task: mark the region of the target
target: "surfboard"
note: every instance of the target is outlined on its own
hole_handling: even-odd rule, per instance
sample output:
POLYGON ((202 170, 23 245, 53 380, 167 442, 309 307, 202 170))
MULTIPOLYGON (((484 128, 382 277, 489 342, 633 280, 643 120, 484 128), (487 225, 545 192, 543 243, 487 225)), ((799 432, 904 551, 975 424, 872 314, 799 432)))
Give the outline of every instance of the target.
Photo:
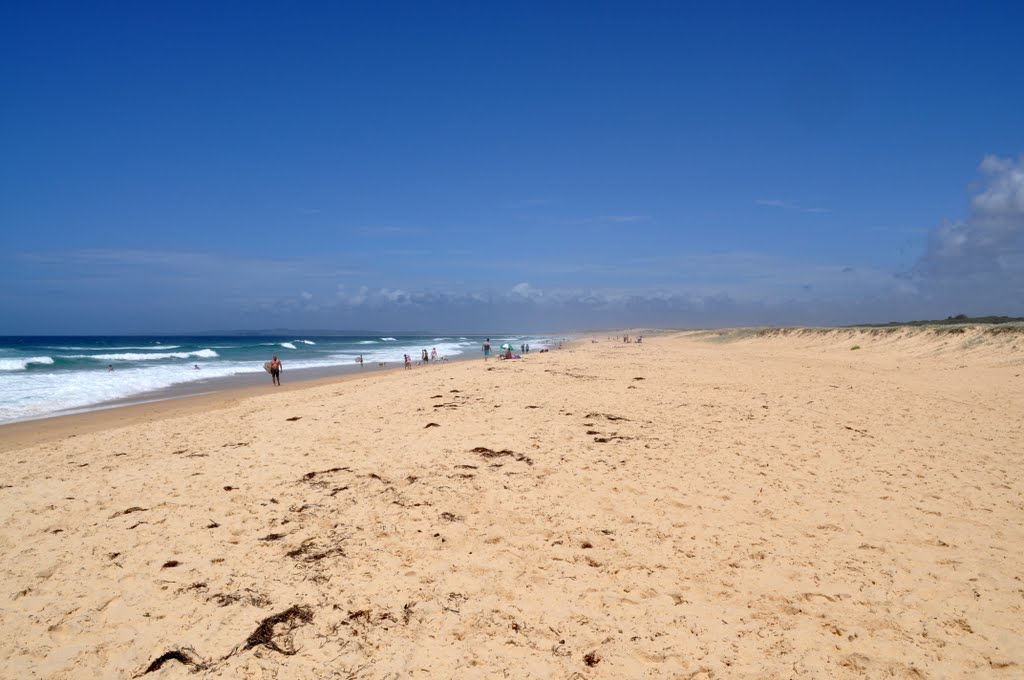
POLYGON ((272 363, 273 362, 269 361, 263 364, 264 369, 269 375, 272 371, 272 363))

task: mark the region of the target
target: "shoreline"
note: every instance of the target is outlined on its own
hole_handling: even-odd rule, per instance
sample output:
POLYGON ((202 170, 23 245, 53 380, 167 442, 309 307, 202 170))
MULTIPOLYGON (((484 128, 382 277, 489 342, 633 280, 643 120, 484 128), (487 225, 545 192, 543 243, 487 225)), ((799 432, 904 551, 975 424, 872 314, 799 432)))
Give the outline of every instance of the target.
MULTIPOLYGON (((246 374, 212 380, 223 384, 197 394, 187 389, 201 383, 185 383, 153 392, 143 393, 132 399, 101 403, 83 410, 0 424, 0 453, 50 442, 70 436, 98 432, 143 422, 151 422, 168 418, 222 410, 252 397, 291 392, 327 385, 369 379, 403 370, 404 366, 347 368, 346 372, 323 375, 324 369, 297 369, 281 374, 285 379, 280 387, 271 386, 268 374, 246 374), (290 380, 290 375, 300 374, 304 377, 290 380)), ((469 356, 459 359, 452 359, 434 366, 413 366, 414 369, 431 368, 442 369, 445 363, 456 364, 470 360, 469 356)))
MULTIPOLYGON (((263 366, 271 354, 281 354, 285 374, 292 380, 306 381, 376 370, 382 361, 389 367, 402 366, 403 351, 418 361, 421 349, 437 349, 437 360, 460 361, 480 355, 478 339, 467 337, 410 337, 366 339, 355 337, 296 339, 294 343, 267 337, 240 341, 230 338, 187 338, 180 340, 166 336, 151 336, 135 341, 119 337, 72 337, 66 340, 14 336, 0 339, 0 373, 7 387, 0 402, 0 425, 42 419, 261 384, 266 377, 263 366), (357 356, 365 356, 365 365, 356 364, 357 356)), ((551 345, 553 336, 530 336, 519 336, 537 349, 551 345)))
MULTIPOLYGON (((206 343, 190 337, 184 345, 175 345, 173 337, 147 338, 144 346, 107 346, 130 343, 129 339, 83 337, 78 342, 86 347, 64 347, 45 337, 34 347, 27 337, 0 347, 1 375, 10 378, 10 390, 0 401, 0 426, 131 406, 141 403, 261 385, 267 378, 262 367, 270 353, 280 353, 275 345, 287 346, 291 343, 258 342, 259 346, 274 345, 263 354, 255 344, 232 345, 228 338, 199 351, 206 343), (59 355, 53 350, 90 350, 94 351, 165 349, 169 351, 152 354, 156 359, 175 359, 167 362, 145 362, 150 353, 59 355), (114 367, 102 374, 91 358, 113 359, 114 367)), ((327 339, 294 341, 322 347, 283 356, 285 380, 311 381, 326 378, 339 378, 402 365, 402 350, 412 355, 416 366, 421 366, 418 347, 431 348, 430 340, 401 337, 396 345, 380 344, 364 349, 365 342, 346 339, 336 347, 327 339), (355 364, 356 355, 368 354, 364 364, 355 364)), ((475 338, 434 337, 438 363, 456 363, 481 355, 475 338)), ((536 349, 552 346, 556 335, 528 338, 536 349)))
MULTIPOLYGON (((386 367, 371 365, 287 370, 282 373, 283 380, 280 388, 269 385, 270 376, 262 373, 242 374, 225 378, 213 378, 209 383, 191 382, 137 395, 129 399, 105 402, 83 409, 0 424, 0 453, 52 442, 71 436, 94 433, 140 423, 223 410, 250 398, 363 380, 370 380, 405 370, 403 365, 390 361, 386 367), (190 387, 204 387, 203 392, 194 392, 190 387)), ((481 356, 461 355, 426 365, 414 363, 411 370, 443 370, 446 365, 456 365, 472 361, 484 361, 481 356)), ((571 338, 563 343, 567 349, 580 340, 571 338)), ((491 360, 502 361, 492 354, 491 360)), ((529 354, 539 355, 539 349, 529 354)))

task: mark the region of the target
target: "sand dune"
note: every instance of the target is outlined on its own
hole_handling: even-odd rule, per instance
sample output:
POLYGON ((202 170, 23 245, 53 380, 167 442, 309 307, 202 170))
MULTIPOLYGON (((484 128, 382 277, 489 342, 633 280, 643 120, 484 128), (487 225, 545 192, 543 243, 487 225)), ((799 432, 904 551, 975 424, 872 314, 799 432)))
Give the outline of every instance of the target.
POLYGON ((693 332, 647 337, 641 346, 600 340, 514 362, 463 362, 224 402, 124 426, 59 438, 6 452, 0 483, 0 561, 5 603, 0 610, 0 678, 189 677, 198 668, 209 678, 449 678, 1021 677, 1024 672, 1024 376, 1024 333, 973 329, 953 332, 925 328, 693 332))

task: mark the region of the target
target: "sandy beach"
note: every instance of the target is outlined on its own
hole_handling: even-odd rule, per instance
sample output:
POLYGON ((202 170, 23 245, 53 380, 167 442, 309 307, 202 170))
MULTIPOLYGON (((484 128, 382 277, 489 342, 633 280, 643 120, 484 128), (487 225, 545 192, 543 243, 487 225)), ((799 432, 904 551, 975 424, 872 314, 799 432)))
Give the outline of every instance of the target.
POLYGON ((4 472, 0 477, 0 678, 15 678, 249 678, 1007 678, 1024 676, 1024 337, 1020 329, 899 328, 863 330, 716 331, 660 334, 631 345, 601 337, 518 361, 467 361, 279 390, 257 389, 0 428, 4 472))

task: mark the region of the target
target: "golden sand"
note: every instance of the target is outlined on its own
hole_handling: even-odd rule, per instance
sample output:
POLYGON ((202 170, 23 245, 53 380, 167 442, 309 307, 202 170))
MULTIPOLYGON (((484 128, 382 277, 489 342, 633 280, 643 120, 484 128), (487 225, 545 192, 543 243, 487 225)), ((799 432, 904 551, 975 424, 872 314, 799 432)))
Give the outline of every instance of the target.
POLYGON ((877 331, 735 331, 659 335, 639 345, 602 340, 515 361, 461 362, 296 389, 183 401, 176 405, 1 428, 4 470, 0 477, 0 678, 127 678, 153 670, 147 677, 272 678, 896 678, 1023 677, 1024 668, 1024 333, 975 330, 889 329, 877 331))

